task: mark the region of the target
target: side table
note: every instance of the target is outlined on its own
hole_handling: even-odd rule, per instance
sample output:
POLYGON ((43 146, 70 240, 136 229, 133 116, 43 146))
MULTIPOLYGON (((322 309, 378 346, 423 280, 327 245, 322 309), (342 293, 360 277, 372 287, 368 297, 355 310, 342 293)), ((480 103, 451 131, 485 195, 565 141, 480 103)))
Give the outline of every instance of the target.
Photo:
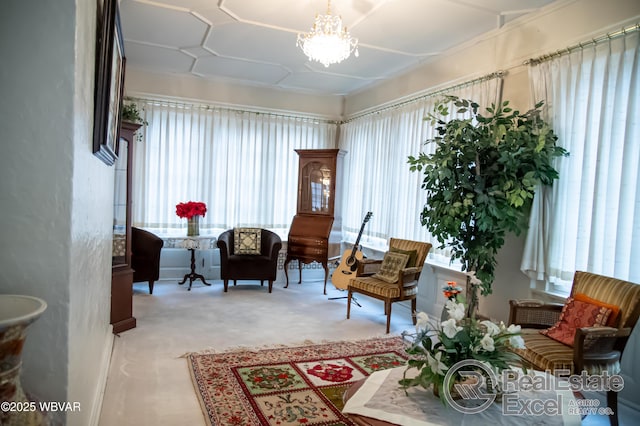
POLYGON ((203 275, 196 273, 195 250, 198 249, 211 247, 211 237, 204 237, 195 236, 191 237, 186 237, 181 241, 180 245, 190 251, 190 273, 186 274, 182 280, 177 284, 182 285, 189 279, 189 284, 188 291, 191 290, 193 282, 199 279, 207 286, 211 286, 211 284, 206 282, 205 278, 203 275))

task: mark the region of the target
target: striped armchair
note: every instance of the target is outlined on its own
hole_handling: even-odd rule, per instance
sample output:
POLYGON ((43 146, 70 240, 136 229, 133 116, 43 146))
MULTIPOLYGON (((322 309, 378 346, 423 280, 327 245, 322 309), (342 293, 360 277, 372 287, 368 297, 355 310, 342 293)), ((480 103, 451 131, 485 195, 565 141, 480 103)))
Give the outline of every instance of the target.
POLYGON ((411 252, 415 251, 415 265, 399 271, 397 282, 391 283, 377 278, 371 274, 365 274, 362 269, 365 265, 368 269, 373 264, 381 264, 383 260, 360 262, 356 277, 350 280, 348 287, 347 318, 350 319, 350 310, 353 293, 360 293, 384 301, 386 319, 386 333, 388 334, 390 330, 391 304, 400 301, 411 300, 412 322, 416 325, 416 299, 418 291, 418 281, 428 253, 432 245, 428 243, 392 238, 389 243, 390 251, 411 252))
MULTIPOLYGON (((579 294, 584 295, 601 303, 620 308, 614 323, 607 323, 607 327, 590 327, 577 329, 572 347, 539 333, 539 329, 545 329, 554 325, 558 320, 563 308, 562 304, 543 304, 542 302, 529 300, 523 301, 511 300, 509 322, 522 326, 526 349, 515 349, 527 366, 544 371, 567 370, 572 374, 586 371, 590 374, 597 374, 606 371, 612 375, 620 372, 620 360, 625 346, 640 314, 640 285, 617 279, 586 272, 576 271, 570 296, 574 297, 579 294)), ((607 404, 614 412, 610 419, 612 425, 618 425, 617 410, 617 392, 607 391, 607 404)))

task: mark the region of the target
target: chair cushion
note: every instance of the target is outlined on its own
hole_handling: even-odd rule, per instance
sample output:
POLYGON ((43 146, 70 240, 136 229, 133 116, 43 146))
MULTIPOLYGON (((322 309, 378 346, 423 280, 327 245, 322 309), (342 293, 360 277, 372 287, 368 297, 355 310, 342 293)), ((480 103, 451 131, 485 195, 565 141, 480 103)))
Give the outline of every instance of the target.
POLYGON ((557 369, 566 369, 573 373, 573 348, 566 345, 541 334, 537 330, 527 329, 522 330, 522 336, 525 342, 525 349, 520 349, 512 348, 513 351, 519 355, 535 369, 545 371, 545 370, 554 371, 557 369))
POLYGON ((582 293, 577 293, 573 296, 575 300, 589 303, 611 309, 611 313, 607 321, 606 325, 610 327, 617 327, 617 321, 619 316, 620 310, 618 306, 600 301, 590 297, 582 293))
MULTIPOLYGON (((541 371, 563 369, 567 370, 572 374, 574 373, 573 356, 573 348, 540 334, 538 330, 530 329, 522 329, 522 336, 525 342, 525 349, 510 348, 516 353, 525 361, 525 365, 541 371)), ((602 374, 605 370, 610 374, 618 374, 620 371, 620 360, 607 364, 585 363, 584 369, 590 374, 602 374)))
POLYGON ((573 346, 576 329, 581 327, 604 326, 611 312, 611 308, 607 308, 598 305, 577 300, 569 296, 563 308, 557 323, 548 329, 540 330, 540 334, 547 336, 571 347, 573 346))
POLYGON ((417 256, 417 250, 405 250, 398 248, 394 247, 390 247, 390 252, 398 253, 407 255, 408 259, 407 263, 405 267, 407 268, 416 266, 417 256))
POLYGON ((389 283, 396 283, 399 277, 399 273, 407 264, 409 257, 408 255, 389 251, 385 253, 382 263, 379 270, 373 277, 389 283))
MULTIPOLYGON (((389 283, 372 277, 359 277, 351 280, 348 287, 353 290, 361 290, 385 298, 395 298, 400 297, 400 289, 397 283, 389 283)), ((415 281, 406 285, 405 286, 405 297, 417 294, 417 287, 415 281)))
POLYGON ((261 255, 261 228, 234 228, 234 254, 253 255, 261 255))

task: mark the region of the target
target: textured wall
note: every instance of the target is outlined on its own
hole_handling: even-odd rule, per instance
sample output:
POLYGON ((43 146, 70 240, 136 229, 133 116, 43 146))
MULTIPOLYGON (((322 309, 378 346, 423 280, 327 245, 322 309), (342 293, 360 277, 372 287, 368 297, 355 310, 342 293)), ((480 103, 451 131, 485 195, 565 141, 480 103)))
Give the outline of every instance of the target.
POLYGON ((11 0, 3 2, 0 49, 3 53, 3 64, 0 70, 2 89, 0 108, 2 151, 0 158, 0 190, 2 247, 0 251, 0 293, 28 294, 43 298, 49 306, 41 318, 32 325, 24 350, 23 383, 26 390, 42 401, 76 401, 81 403, 82 411, 66 416, 62 413, 53 414, 54 421, 71 425, 89 425, 97 418, 103 377, 106 373, 112 336, 109 331, 110 279, 110 236, 113 171, 91 155, 91 136, 93 100, 93 63, 95 32, 95 2, 80 2, 76 10, 76 0, 49 2, 11 0), (76 28, 77 19, 82 24, 76 28))
POLYGON ((73 125, 73 149, 72 202, 70 240, 70 267, 69 354, 68 401, 80 401, 83 411, 69 414, 67 418, 67 426, 97 425, 103 392, 107 377, 113 341, 110 323, 111 276, 111 257, 113 214, 114 166, 107 166, 92 154, 94 66, 94 45, 96 2, 79 1, 76 7, 76 59, 74 66, 75 79, 73 125))

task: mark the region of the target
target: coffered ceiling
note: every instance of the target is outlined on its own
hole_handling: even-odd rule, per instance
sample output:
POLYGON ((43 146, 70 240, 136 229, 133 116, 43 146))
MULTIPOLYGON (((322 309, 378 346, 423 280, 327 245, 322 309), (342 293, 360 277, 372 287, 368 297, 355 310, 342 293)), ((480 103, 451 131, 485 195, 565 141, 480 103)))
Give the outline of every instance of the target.
POLYGON ((495 30, 556 0, 332 0, 331 7, 334 15, 341 15, 352 36, 359 39, 359 57, 352 56, 343 62, 326 68, 317 62, 310 62, 296 45, 296 34, 309 31, 316 13, 326 14, 327 0, 120 0, 120 13, 128 67, 159 73, 182 74, 246 85, 255 85, 299 92, 332 95, 346 95, 398 75, 455 47, 495 30))

